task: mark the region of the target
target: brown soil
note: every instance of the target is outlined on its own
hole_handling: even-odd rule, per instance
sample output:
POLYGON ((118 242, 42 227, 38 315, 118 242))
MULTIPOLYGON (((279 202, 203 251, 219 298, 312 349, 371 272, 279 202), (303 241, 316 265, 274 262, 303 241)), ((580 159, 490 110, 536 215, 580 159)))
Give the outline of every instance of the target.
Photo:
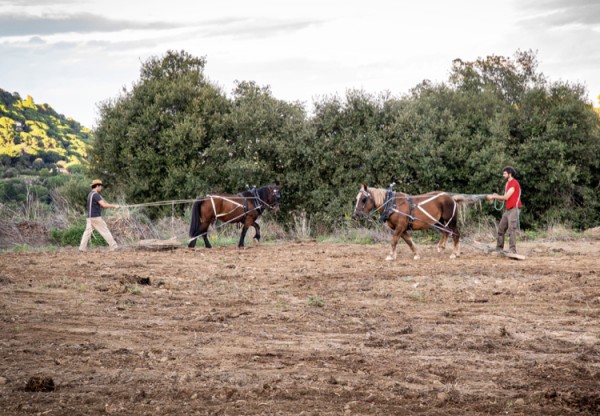
POLYGON ((387 245, 337 245, 308 242, 254 246, 244 250, 233 248, 157 251, 130 249, 113 253, 99 249, 80 254, 75 250, 0 254, 0 408, 3 414, 82 414, 353 415, 560 415, 600 413, 600 241, 521 243, 518 249, 529 257, 523 261, 485 255, 466 247, 463 257, 453 260, 435 253, 434 247, 422 247, 422 260, 413 261, 405 245, 399 246, 399 259, 386 263, 387 245), (26 388, 32 380, 52 380, 52 389, 26 388))

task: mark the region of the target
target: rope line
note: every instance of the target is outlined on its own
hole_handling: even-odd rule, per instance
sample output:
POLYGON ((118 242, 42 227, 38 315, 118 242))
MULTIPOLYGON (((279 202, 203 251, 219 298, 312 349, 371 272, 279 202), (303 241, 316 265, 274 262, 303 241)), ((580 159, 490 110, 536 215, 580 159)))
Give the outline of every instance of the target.
MULTIPOLYGON (((136 204, 120 205, 121 208, 134 208, 156 206, 182 204, 193 203, 197 201, 205 201, 215 197, 218 198, 225 198, 219 195, 209 195, 209 196, 202 198, 191 199, 162 201, 143 203, 136 204)), ((248 196, 250 197, 243 197, 246 199, 257 199, 262 202, 269 207, 272 207, 263 201, 258 197, 248 196)), ((239 196, 235 196, 235 198, 242 198, 239 196)))
POLYGON ((120 205, 121 208, 133 208, 146 207, 155 206, 170 205, 181 204, 192 203, 196 201, 196 199, 192 199, 194 200, 178 200, 164 201, 152 202, 136 204, 120 205))

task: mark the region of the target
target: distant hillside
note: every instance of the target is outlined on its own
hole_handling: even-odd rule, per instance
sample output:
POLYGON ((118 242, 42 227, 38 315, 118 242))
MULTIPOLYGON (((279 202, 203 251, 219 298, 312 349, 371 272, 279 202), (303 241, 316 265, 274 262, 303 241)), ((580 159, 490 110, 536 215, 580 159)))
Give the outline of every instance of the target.
POLYGON ((36 104, 31 96, 23 100, 18 93, 11 93, 0 89, 0 167, 3 171, 8 168, 14 168, 38 171, 45 168, 51 170, 62 168, 71 171, 78 171, 86 162, 92 138, 92 132, 78 122, 57 113, 49 104, 36 104))

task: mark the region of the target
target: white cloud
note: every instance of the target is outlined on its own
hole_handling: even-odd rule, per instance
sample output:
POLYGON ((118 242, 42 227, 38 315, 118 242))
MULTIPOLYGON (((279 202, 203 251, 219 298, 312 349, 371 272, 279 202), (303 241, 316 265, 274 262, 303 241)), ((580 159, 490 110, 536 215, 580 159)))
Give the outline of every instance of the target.
POLYGON ((472 60, 490 55, 511 56, 517 50, 537 50, 541 71, 551 79, 586 83, 592 98, 600 93, 600 81, 595 73, 600 61, 596 46, 600 39, 596 2, 581 0, 515 0, 492 3, 473 0, 412 2, 385 0, 335 2, 324 0, 285 1, 202 0, 140 1, 105 0, 51 1, 0 1, 0 88, 33 96, 36 101, 49 103, 59 112, 93 127, 96 116, 96 104, 119 94, 121 87, 130 85, 138 79, 141 63, 150 57, 164 54, 168 49, 181 50, 207 58, 206 74, 229 93, 237 80, 252 80, 262 85, 270 85, 275 97, 291 101, 301 100, 310 106, 313 98, 336 93, 343 96, 347 89, 360 88, 375 94, 388 90, 396 95, 404 94, 424 79, 441 82, 446 80, 453 59, 472 60))

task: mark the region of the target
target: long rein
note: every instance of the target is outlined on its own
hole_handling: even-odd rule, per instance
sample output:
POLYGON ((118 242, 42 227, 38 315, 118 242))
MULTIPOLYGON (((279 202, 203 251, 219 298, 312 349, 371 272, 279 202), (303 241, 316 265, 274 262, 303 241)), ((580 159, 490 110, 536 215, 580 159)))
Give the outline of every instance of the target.
MULTIPOLYGON (((219 195, 211 195, 206 197, 193 199, 179 200, 161 201, 145 203, 136 204, 120 205, 121 208, 137 208, 157 206, 161 206, 181 204, 193 203, 197 201, 205 201, 215 197, 220 198, 224 198, 219 195)), ((257 199, 271 209, 274 205, 272 206, 268 204, 259 197, 244 197, 247 199, 257 199)))

